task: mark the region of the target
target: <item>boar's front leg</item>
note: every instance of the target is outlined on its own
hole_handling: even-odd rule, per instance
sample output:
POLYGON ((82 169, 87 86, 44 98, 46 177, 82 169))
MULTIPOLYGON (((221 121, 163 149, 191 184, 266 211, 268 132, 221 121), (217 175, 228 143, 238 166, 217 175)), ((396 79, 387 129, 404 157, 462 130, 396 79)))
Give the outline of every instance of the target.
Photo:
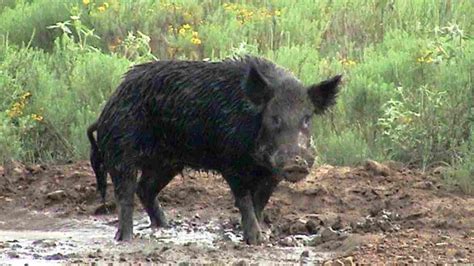
POLYGON ((229 185, 233 193, 235 200, 235 206, 239 209, 241 216, 241 222, 244 236, 244 240, 247 244, 252 245, 257 245, 261 243, 263 239, 260 227, 256 216, 251 192, 240 183, 241 178, 234 177, 232 178, 225 178, 229 185))
POLYGON ((262 226, 263 220, 263 211, 271 196, 274 190, 280 181, 272 176, 266 176, 261 178, 259 182, 253 187, 252 192, 252 199, 254 207, 255 214, 258 221, 262 226))
POLYGON ((243 195, 235 195, 236 199, 236 207, 238 207, 242 217, 242 224, 244 235, 244 239, 248 245, 255 245, 260 244, 263 240, 260 227, 255 214, 252 198, 249 191, 243 195))

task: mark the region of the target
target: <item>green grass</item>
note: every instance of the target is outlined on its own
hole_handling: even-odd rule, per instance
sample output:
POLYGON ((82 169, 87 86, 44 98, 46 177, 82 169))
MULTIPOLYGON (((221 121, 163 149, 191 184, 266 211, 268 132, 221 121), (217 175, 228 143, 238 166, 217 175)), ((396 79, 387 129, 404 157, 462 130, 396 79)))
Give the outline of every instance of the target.
POLYGON ((249 53, 264 56, 291 70, 306 84, 317 82, 337 73, 344 73, 344 85, 336 107, 327 116, 315 118, 314 133, 320 161, 338 165, 354 165, 367 158, 402 161, 426 169, 441 162, 452 166, 445 177, 451 183, 460 185, 467 193, 474 188, 472 169, 474 109, 473 77, 474 73, 474 17, 474 2, 470 0, 445 1, 431 0, 330 0, 261 0, 232 2, 208 0, 154 1, 150 0, 120 1, 0 0, 0 94, 0 160, 15 159, 27 161, 58 161, 87 158, 88 144, 84 133, 88 124, 92 122, 128 67, 137 63, 154 59, 220 59, 232 55, 249 53))

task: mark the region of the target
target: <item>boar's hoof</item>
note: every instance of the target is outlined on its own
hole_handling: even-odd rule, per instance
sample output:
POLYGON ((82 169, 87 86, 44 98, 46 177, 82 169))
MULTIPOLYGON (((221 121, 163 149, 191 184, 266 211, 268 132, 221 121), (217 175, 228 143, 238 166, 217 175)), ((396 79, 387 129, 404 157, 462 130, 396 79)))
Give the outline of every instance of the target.
POLYGON ((132 232, 126 233, 119 229, 116 233, 114 239, 117 241, 125 241, 127 242, 132 240, 132 232))
POLYGON ((162 228, 169 228, 171 227, 167 221, 166 220, 162 220, 160 221, 152 221, 150 224, 150 228, 155 228, 153 229, 162 228))
POLYGON ((259 228, 257 227, 252 227, 248 232, 244 232, 244 238, 245 242, 249 245, 258 245, 262 243, 263 243, 263 236, 259 228))

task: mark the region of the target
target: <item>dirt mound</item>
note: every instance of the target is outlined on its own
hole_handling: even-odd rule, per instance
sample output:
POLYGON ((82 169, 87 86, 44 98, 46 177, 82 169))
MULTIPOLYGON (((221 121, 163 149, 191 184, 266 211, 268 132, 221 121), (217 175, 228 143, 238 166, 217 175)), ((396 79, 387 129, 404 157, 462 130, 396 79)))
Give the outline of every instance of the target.
MULTIPOLYGON (((384 261, 409 262, 425 261, 440 262, 474 262, 474 198, 450 191, 435 177, 392 163, 382 164, 368 160, 364 165, 355 168, 324 166, 318 168, 305 180, 296 184, 282 183, 268 203, 264 219, 268 226, 268 243, 273 246, 288 247, 306 246, 316 252, 323 251, 337 252, 338 257, 330 262, 345 261, 362 262, 384 261)), ((14 164, 1 170, 0 189, 0 215, 4 216, 16 209, 23 208, 45 212, 54 213, 57 217, 92 216, 104 211, 95 189, 95 179, 87 161, 59 166, 36 165, 30 166, 14 164)), ((219 175, 186 170, 182 175, 178 175, 160 195, 165 211, 171 219, 187 217, 204 221, 218 219, 223 227, 238 235, 239 229, 239 216, 228 187, 219 175)), ((107 210, 114 212, 112 188, 109 180, 107 210)), ((137 209, 141 212, 141 205, 137 202, 137 209)), ((3 227, 8 227, 5 221, 3 227)))

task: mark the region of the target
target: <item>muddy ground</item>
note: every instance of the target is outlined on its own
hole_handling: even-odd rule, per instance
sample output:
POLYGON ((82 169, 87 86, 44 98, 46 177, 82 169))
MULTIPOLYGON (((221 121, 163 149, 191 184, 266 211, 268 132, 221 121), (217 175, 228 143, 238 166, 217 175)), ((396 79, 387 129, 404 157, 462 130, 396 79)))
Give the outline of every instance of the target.
POLYGON ((474 262, 474 197, 466 195, 444 185, 436 174, 437 170, 425 174, 393 163, 381 164, 370 161, 359 167, 351 168, 324 166, 315 169, 307 179, 296 184, 281 183, 268 204, 265 216, 267 242, 260 246, 249 246, 243 243, 238 213, 227 185, 219 175, 188 171, 177 177, 159 196, 172 227, 167 229, 152 230, 147 227, 148 221, 140 204, 136 201, 135 238, 131 243, 116 243, 113 239, 117 218, 113 202, 112 185, 108 185, 108 202, 104 209, 95 190, 95 179, 88 163, 82 162, 59 166, 10 164, 0 169, 0 263, 21 264, 31 262, 35 264, 98 262, 157 263, 234 263, 242 265, 249 263, 331 263, 335 265, 359 263, 392 262, 432 262, 463 263, 474 262))

